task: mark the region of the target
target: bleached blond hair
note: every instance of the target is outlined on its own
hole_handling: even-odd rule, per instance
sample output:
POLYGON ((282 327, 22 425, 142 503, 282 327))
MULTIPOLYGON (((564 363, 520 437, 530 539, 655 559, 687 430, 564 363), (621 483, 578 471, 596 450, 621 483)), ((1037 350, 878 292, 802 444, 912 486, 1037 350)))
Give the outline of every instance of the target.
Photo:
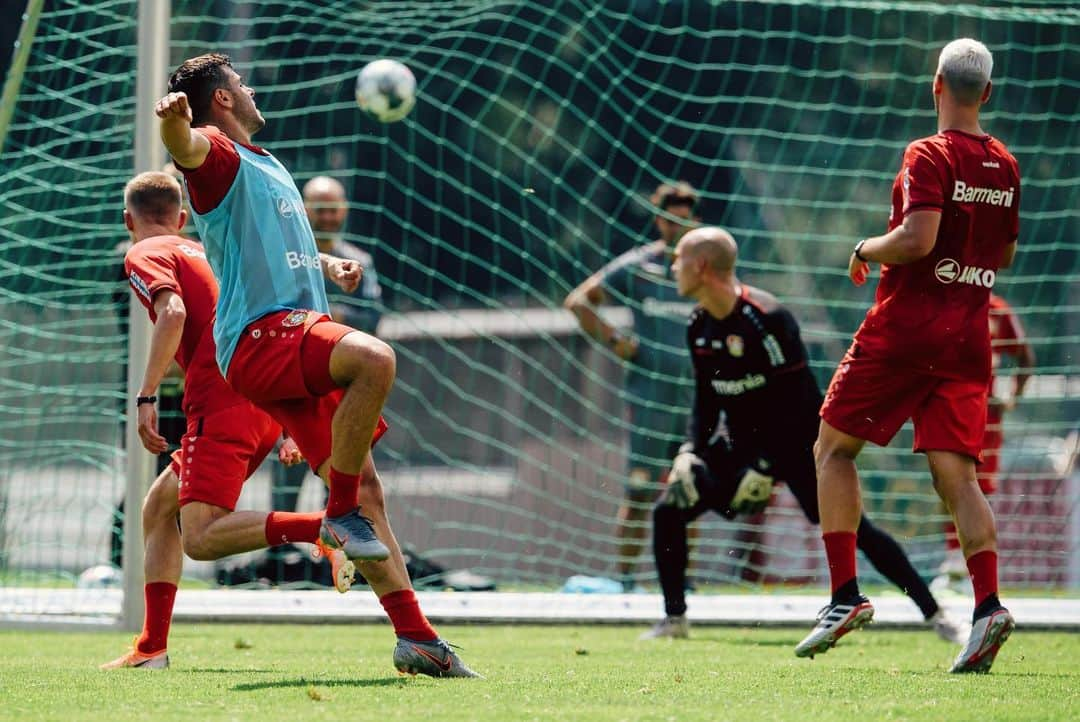
POLYGON ((940 53, 937 71, 958 101, 965 104, 974 104, 978 102, 990 80, 993 67, 993 59, 991 53, 983 43, 971 38, 959 38, 946 45, 940 53))

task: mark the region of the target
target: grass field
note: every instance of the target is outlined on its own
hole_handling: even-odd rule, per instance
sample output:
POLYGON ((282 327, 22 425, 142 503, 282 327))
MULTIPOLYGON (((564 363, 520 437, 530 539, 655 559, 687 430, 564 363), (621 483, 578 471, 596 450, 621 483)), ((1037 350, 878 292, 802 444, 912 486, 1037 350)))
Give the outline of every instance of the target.
POLYGON ((485 680, 440 680, 399 676, 389 662, 394 637, 386 626, 180 625, 174 627, 170 647, 173 668, 159 673, 137 670, 102 673, 95 667, 122 652, 131 637, 117 632, 40 632, 0 629, 0 720, 287 720, 680 720, 979 720, 1075 720, 1080 703, 1080 637, 1072 633, 1017 632, 1004 648, 990 676, 952 676, 945 671, 956 650, 927 631, 866 631, 848 636, 837 649, 812 661, 795 659, 791 649, 804 630, 696 628, 690 641, 638 642, 636 636, 645 628, 599 627, 472 626, 443 628, 443 634, 463 647, 462 656, 485 680))

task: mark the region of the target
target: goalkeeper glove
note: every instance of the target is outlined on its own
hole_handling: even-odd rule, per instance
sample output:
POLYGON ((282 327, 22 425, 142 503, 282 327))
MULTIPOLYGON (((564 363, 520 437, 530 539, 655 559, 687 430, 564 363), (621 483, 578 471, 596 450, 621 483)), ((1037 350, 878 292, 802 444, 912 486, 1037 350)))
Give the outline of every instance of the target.
MULTIPOLYGON (((763 511, 771 498, 773 478, 750 466, 744 472, 738 483, 735 494, 730 504, 730 508, 737 513, 746 514, 753 514, 763 511)), ((762 464, 766 469, 768 464, 762 464)))
POLYGON ((694 506, 699 500, 700 496, 696 483, 695 467, 704 468, 704 463, 701 458, 692 453, 684 452, 678 454, 673 461, 673 465, 668 477, 668 484, 665 490, 661 503, 683 509, 687 509, 694 506))

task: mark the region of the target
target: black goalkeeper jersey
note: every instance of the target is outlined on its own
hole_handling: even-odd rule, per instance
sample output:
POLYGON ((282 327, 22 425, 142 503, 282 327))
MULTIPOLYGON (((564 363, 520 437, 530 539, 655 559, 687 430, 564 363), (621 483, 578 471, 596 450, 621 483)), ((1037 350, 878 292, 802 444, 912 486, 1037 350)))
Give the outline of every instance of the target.
POLYGON ((697 453, 704 454, 711 445, 721 440, 729 445, 733 454, 746 465, 760 458, 768 461, 779 476, 803 468, 817 435, 822 396, 808 365, 807 355, 796 320, 772 295, 759 289, 744 285, 732 313, 723 319, 716 319, 699 306, 690 316, 687 337, 695 374, 695 399, 687 433, 697 453))

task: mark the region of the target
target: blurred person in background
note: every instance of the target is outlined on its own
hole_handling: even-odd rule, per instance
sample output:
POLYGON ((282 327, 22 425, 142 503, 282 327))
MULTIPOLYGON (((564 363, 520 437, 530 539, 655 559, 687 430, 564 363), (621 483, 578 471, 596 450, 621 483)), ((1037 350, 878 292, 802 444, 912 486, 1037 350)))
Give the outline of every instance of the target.
POLYGON ((625 252, 585 280, 565 297, 564 306, 575 315, 582 330, 621 359, 626 367, 625 397, 630 410, 630 437, 628 467, 617 517, 616 537, 619 543, 618 576, 625 592, 636 589, 635 566, 644 545, 649 510, 665 478, 671 460, 683 437, 691 390, 684 339, 686 319, 693 306, 680 298, 670 276, 670 258, 678 239, 697 223, 698 192, 686 182, 660 184, 649 199, 656 212, 654 221, 659 238, 625 252), (633 315, 633 328, 629 333, 618 329, 602 317, 597 308, 606 303, 628 307, 633 315))

